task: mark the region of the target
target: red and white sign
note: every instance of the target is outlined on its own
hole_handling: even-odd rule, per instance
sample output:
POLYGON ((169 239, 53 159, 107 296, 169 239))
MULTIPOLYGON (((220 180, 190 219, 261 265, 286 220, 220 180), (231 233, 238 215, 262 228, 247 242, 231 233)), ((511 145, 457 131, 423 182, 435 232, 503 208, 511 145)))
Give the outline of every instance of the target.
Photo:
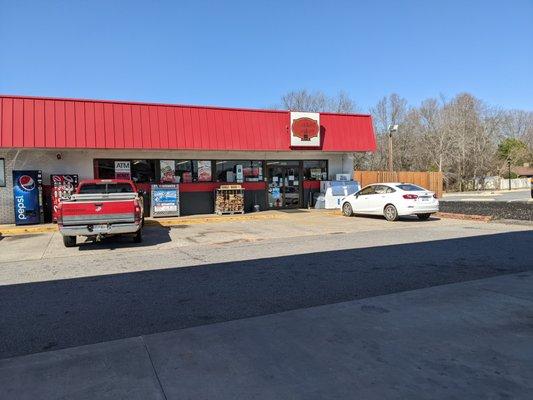
POLYGON ((296 147, 320 147, 321 142, 320 131, 320 113, 302 112, 290 112, 291 122, 290 128, 291 138, 291 146, 296 147))
POLYGON ((212 178, 212 176, 211 161, 207 161, 203 160, 204 161, 198 161, 198 181, 201 182, 210 182, 212 178))
POLYGON ((62 174, 60 175, 51 175, 52 191, 52 218, 55 223, 57 220, 58 208, 61 201, 65 199, 69 199, 74 192, 77 186, 78 182, 78 175, 72 174, 62 174))
POLYGON ((131 165, 130 161, 115 161, 115 179, 131 179, 131 165))
POLYGON ((177 181, 177 177, 175 173, 175 169, 176 165, 174 160, 160 160, 160 179, 161 183, 176 183, 177 181))

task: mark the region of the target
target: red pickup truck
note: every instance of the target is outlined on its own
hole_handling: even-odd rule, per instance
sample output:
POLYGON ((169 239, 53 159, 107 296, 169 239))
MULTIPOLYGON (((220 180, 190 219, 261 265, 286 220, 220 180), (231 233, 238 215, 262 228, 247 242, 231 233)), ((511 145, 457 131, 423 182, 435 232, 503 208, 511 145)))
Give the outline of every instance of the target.
POLYGON ((142 228, 144 224, 143 203, 143 193, 139 191, 131 180, 111 179, 99 179, 95 180, 82 180, 74 193, 69 200, 64 200, 60 203, 58 211, 58 222, 59 230, 63 237, 65 247, 72 247, 76 245, 76 236, 82 236, 91 237, 97 240, 105 236, 120 234, 132 234, 135 242, 139 244, 142 240, 142 228))

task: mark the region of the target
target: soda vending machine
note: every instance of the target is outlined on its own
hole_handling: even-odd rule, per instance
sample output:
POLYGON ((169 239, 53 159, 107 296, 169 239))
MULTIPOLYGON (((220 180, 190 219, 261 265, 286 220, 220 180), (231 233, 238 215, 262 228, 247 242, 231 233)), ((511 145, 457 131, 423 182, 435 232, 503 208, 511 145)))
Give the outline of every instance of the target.
POLYGON ((50 181, 52 185, 52 218, 53 222, 57 222, 57 213, 60 202, 65 199, 69 199, 74 192, 78 184, 78 175, 74 174, 54 174, 50 176, 50 181))
POLYGON ((41 214, 42 179, 42 172, 39 170, 31 170, 27 171, 17 170, 13 170, 13 177, 14 208, 15 216, 15 221, 16 225, 38 224, 42 221, 41 214))

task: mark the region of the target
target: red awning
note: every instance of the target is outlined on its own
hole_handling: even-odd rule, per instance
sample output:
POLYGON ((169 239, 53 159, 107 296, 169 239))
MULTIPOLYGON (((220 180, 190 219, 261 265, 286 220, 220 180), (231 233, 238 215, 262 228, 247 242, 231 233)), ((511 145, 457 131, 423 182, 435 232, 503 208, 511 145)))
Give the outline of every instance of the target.
MULTIPOLYGON (((7 96, 0 96, 0 148, 150 149, 155 150, 167 149, 229 151, 291 151, 289 131, 290 115, 288 111, 261 110, 122 102, 7 96)), ((371 117, 366 115, 320 113, 320 121, 323 138, 320 150, 340 152, 374 151, 376 146, 371 117)))

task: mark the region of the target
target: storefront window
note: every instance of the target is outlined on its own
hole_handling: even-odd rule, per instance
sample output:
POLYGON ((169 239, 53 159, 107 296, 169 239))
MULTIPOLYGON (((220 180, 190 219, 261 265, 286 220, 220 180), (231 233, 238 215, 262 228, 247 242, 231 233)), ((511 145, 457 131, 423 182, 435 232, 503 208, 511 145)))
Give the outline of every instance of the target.
POLYGON ((192 182, 192 162, 189 160, 176 160, 175 163, 175 175, 177 178, 177 182, 181 183, 185 183, 192 182))
POLYGON ((131 179, 137 183, 153 183, 156 179, 155 167, 156 165, 155 160, 95 160, 98 179, 113 179, 118 178, 131 179))
POLYGON ((138 183, 153 183, 157 182, 166 183, 177 183, 210 182, 216 181, 221 182, 237 182, 241 175, 241 181, 252 182, 264 181, 263 161, 253 160, 227 161, 217 161, 215 165, 211 160, 123 160, 101 159, 95 161, 95 167, 97 171, 97 177, 101 179, 112 179, 116 178, 116 170, 117 162, 124 161, 119 165, 129 163, 131 170, 131 179, 138 183))
POLYGON ((212 182, 212 164, 210 160, 160 160, 160 181, 163 182, 181 183, 200 182, 212 182))
POLYGON ((154 160, 132 160, 131 167, 131 172, 132 180, 137 183, 153 183, 156 181, 155 162, 154 160))
POLYGON ((114 160, 98 160, 96 161, 97 165, 97 177, 100 179, 114 179, 115 177, 115 164, 114 160))
POLYGON ((261 181, 263 180, 263 165, 262 161, 244 160, 238 161, 216 161, 216 178, 218 182, 237 182, 239 178, 240 169, 239 165, 242 166, 242 176, 243 180, 248 182, 261 181))
POLYGON ((312 161, 304 161, 303 166, 304 180, 328 180, 327 161, 325 160, 314 160, 312 161))
POLYGON ((5 160, 2 158, 0 158, 0 187, 6 186, 5 173, 5 160))

